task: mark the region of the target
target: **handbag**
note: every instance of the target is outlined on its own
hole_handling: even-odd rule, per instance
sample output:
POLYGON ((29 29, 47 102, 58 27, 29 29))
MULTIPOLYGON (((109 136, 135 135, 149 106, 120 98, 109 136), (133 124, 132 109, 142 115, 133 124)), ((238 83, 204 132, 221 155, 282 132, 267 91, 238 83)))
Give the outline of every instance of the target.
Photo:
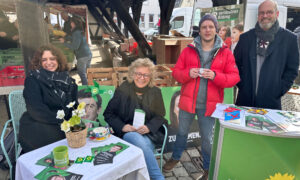
POLYGON ((163 126, 162 125, 156 133, 152 133, 152 132, 146 134, 150 140, 154 143, 156 149, 157 148, 161 148, 163 144, 165 135, 163 126))

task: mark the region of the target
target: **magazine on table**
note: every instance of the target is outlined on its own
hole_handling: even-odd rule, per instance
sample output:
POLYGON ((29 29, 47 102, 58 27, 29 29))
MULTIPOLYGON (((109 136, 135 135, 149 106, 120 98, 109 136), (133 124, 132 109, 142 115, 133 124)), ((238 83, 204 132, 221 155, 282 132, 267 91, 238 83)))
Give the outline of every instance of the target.
POLYGON ((296 132, 300 133, 300 113, 298 112, 286 111, 274 110, 270 110, 266 115, 270 121, 271 121, 282 128, 287 132, 296 132))
POLYGON ((236 106, 232 104, 222 104, 218 103, 215 110, 212 115, 212 117, 217 118, 225 122, 228 122, 240 125, 242 127, 246 127, 253 128, 261 130, 267 130, 273 133, 295 132, 300 133, 300 112, 286 111, 267 109, 260 108, 246 107, 236 106), (239 112, 238 114, 238 110, 240 110, 239 112))
POLYGON ((94 165, 99 165, 104 164, 113 163, 113 160, 115 156, 122 152, 130 146, 127 145, 119 142, 117 143, 112 143, 108 145, 104 146, 95 147, 91 149, 92 153, 92 156, 94 156, 94 162, 93 160, 94 165))

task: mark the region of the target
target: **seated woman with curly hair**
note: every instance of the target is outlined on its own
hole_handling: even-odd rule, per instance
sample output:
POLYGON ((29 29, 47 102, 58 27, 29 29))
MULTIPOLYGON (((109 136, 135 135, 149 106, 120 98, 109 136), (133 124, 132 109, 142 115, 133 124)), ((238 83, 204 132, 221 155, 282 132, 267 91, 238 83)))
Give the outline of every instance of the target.
POLYGON ((155 139, 153 135, 161 134, 163 137, 164 130, 162 125, 167 122, 164 118, 165 112, 164 104, 160 88, 153 86, 155 66, 149 59, 145 58, 146 59, 138 59, 131 64, 129 68, 128 80, 121 84, 121 86, 117 88, 104 113, 105 120, 113 129, 115 135, 122 138, 126 141, 142 149, 144 154, 147 166, 151 179, 156 180, 160 180, 164 179, 156 160, 153 151, 156 144, 160 138, 155 139), (144 125, 137 127, 133 127, 133 120, 137 118, 137 114, 144 114, 139 120, 144 121, 144 125))
POLYGON ((56 118, 57 111, 63 109, 67 119, 71 117, 72 113, 70 109, 66 107, 69 103, 75 101, 77 107, 77 86, 74 79, 69 76, 68 71, 66 58, 60 50, 51 45, 47 45, 37 49, 31 62, 31 70, 25 80, 23 95, 25 100, 27 110, 21 117, 20 122, 19 139, 24 153, 57 141, 65 138, 65 134, 60 128, 62 120, 56 118))

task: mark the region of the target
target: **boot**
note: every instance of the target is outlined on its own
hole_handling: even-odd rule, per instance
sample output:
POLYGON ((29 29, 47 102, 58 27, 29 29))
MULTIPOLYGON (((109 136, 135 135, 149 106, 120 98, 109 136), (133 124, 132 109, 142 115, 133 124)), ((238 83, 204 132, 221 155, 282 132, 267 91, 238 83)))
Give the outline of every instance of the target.
POLYGON ((163 170, 164 172, 168 172, 172 171, 172 170, 176 165, 179 161, 180 160, 174 160, 172 157, 171 159, 167 161, 165 165, 163 166, 163 170))
POLYGON ((209 170, 204 170, 204 172, 200 180, 208 180, 209 170))

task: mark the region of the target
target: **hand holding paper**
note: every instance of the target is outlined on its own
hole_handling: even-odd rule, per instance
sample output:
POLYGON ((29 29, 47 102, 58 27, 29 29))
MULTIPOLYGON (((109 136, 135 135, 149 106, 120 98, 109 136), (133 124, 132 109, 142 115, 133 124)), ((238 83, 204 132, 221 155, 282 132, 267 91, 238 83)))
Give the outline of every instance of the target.
POLYGON ((139 133, 142 134, 146 134, 150 132, 149 128, 145 125, 141 126, 137 129, 138 134, 139 133))
POLYGON ((140 109, 136 109, 134 115, 133 123, 133 127, 135 127, 137 129, 142 126, 144 125, 145 119, 145 113, 144 111, 140 109))

